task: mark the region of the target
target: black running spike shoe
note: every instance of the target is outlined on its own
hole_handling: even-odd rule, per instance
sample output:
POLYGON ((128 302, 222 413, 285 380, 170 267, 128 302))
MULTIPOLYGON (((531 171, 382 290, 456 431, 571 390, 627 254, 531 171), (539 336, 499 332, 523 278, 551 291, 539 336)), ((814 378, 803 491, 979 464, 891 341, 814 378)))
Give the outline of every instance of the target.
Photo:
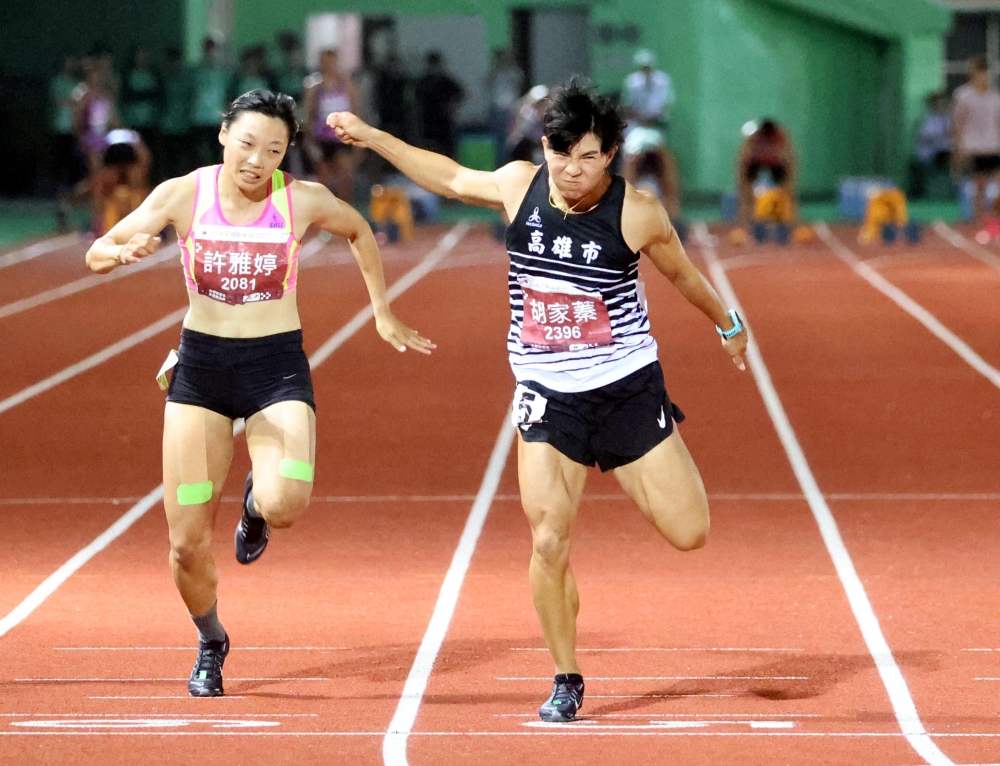
POLYGON ((196 697, 211 697, 224 696, 222 670, 224 662, 230 648, 230 643, 228 635, 221 641, 200 642, 197 659, 189 679, 188 688, 190 695, 196 697))
POLYGON ((585 686, 582 676, 578 674, 559 674, 555 676, 552 695, 540 708, 539 715, 542 720, 548 722, 567 722, 575 720, 577 711, 582 707, 585 686))
POLYGON ((242 517, 236 528, 234 541, 236 558, 239 563, 246 565, 252 563, 258 559, 264 551, 267 545, 269 537, 269 530, 266 522, 263 518, 250 515, 249 510, 253 507, 252 486, 252 470, 248 475, 246 481, 242 517))

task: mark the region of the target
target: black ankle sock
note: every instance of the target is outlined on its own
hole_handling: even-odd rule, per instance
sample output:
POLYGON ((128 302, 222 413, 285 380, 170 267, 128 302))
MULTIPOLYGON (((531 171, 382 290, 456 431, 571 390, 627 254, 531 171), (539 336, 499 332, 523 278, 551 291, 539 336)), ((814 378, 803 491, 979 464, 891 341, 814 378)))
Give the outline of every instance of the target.
POLYGON ((572 673, 570 674, 556 674, 555 679, 556 683, 583 683, 583 677, 579 674, 572 673))

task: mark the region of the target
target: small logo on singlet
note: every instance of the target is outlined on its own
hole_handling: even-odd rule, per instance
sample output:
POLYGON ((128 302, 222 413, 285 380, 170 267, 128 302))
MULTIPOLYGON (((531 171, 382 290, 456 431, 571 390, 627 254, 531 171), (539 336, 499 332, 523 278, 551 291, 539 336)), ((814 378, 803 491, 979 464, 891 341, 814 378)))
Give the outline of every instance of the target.
POLYGON ((541 228, 543 224, 539 212, 539 207, 535 207, 532 213, 529 217, 526 222, 526 226, 538 228, 541 228))
POLYGON ((284 227, 284 222, 279 215, 276 213, 272 215, 269 227, 273 229, 279 229, 284 227))

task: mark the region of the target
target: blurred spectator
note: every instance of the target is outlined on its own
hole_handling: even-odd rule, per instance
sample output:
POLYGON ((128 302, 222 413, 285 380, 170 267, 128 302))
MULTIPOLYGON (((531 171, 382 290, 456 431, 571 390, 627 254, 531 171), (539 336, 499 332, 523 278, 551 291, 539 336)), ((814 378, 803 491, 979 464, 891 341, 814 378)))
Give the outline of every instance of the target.
POLYGON ((458 109, 464 97, 464 91, 445 69, 441 52, 434 51, 428 54, 426 71, 416 84, 416 100, 420 118, 419 123, 422 147, 452 158, 456 156, 456 138, 455 131, 458 109))
POLYGON ((87 161, 88 170, 92 174, 101 167, 103 151, 106 147, 106 136, 110 130, 121 125, 116 106, 110 75, 111 71, 106 64, 106 58, 100 57, 84 59, 85 80, 74 90, 74 128, 81 153, 87 161))
POLYGON ((78 58, 72 55, 66 55, 63 60, 62 69, 51 79, 49 88, 50 104, 50 129, 52 133, 55 168, 55 179, 59 193, 63 194, 71 189, 83 176, 84 172, 74 133, 74 92, 79 84, 80 66, 78 58))
POLYGON ((160 152, 160 107, 162 99, 162 83, 158 73, 152 68, 149 50, 140 46, 135 49, 131 68, 124 77, 122 95, 122 120, 127 127, 139 132, 145 145, 155 158, 160 152))
POLYGON ((512 52, 507 49, 495 49, 493 53, 492 68, 487 80, 487 90, 490 101, 490 123, 494 138, 496 163, 499 167, 507 161, 508 151, 506 138, 512 123, 519 99, 524 89, 524 72, 516 65, 512 52))
POLYGON ((192 98, 192 86, 191 77, 183 60, 181 48, 172 46, 167 49, 164 70, 161 126, 161 149, 154 159, 156 181, 186 174, 196 166, 192 154, 189 133, 191 126, 192 98))
POLYGON ((974 219, 978 222, 984 212, 986 187, 1000 175, 1000 93, 991 86, 987 59, 979 56, 970 63, 969 82, 956 90, 954 97, 952 166, 957 174, 966 173, 971 175, 975 185, 973 204, 974 219))
POLYGON ((205 166, 219 162, 221 155, 221 147, 218 140, 221 117, 229 102, 227 98, 231 79, 230 70, 224 65, 221 47, 212 38, 205 38, 203 45, 203 57, 192 73, 192 90, 191 135, 194 160, 197 166, 205 166))
POLYGON ((327 116, 332 112, 353 111, 357 102, 354 85, 340 70, 338 51, 328 49, 322 52, 320 58, 320 71, 311 77, 305 96, 308 129, 307 150, 314 165, 314 171, 317 181, 327 186, 341 199, 350 202, 353 196, 355 161, 353 147, 343 143, 326 123, 327 116))
POLYGON ((632 185, 638 185, 641 176, 652 180, 654 189, 670 215, 676 218, 680 211, 680 187, 676 161, 666 145, 665 131, 669 124, 669 111, 676 100, 669 75, 656 68, 656 58, 651 50, 641 49, 635 53, 633 63, 639 68, 625 79, 625 115, 628 122, 623 145, 624 176, 632 185))
POLYGON ((950 165, 952 145, 952 120, 949 95, 945 92, 938 92, 927 95, 925 112, 919 120, 914 153, 914 161, 911 166, 911 178, 910 191, 912 196, 919 198, 926 196, 928 179, 935 174, 947 177, 950 165))
POLYGON ((246 48, 241 52, 239 68, 230 86, 229 101, 235 100, 239 96, 254 90, 275 90, 276 86, 269 70, 267 48, 263 45, 254 45, 246 48))
POLYGON ((515 110, 513 122, 506 143, 510 148, 509 161, 527 161, 538 165, 545 160, 540 140, 544 134, 544 126, 543 119, 549 91, 546 85, 535 85, 519 101, 515 110))
POLYGON ((375 100, 381 129, 395 136, 406 140, 408 136, 408 119, 411 112, 410 94, 409 90, 410 82, 399 55, 395 52, 390 52, 376 74, 375 100))
MULTIPOLYGON (((307 116, 304 103, 304 96, 308 71, 305 65, 301 40, 294 32, 286 30, 277 33, 275 39, 282 58, 274 75, 275 84, 279 92, 286 94, 295 99, 297 107, 296 111, 300 124, 306 124, 307 116)), ((299 179, 306 175, 301 135, 288 148, 283 168, 299 179)))
POLYGON ((282 57, 274 76, 277 90, 294 98, 298 104, 302 104, 306 85, 305 81, 309 73, 304 61, 304 54, 300 38, 293 32, 287 30, 278 33, 275 39, 282 57))
MULTIPOLYGON (((798 169, 797 160, 791 140, 786 130, 773 119, 764 119, 756 130, 745 138, 738 152, 737 161, 738 223, 745 228, 749 225, 754 207, 754 187, 767 173, 771 186, 783 189, 794 203, 798 169)), ((793 216, 797 218, 797 210, 793 216)))

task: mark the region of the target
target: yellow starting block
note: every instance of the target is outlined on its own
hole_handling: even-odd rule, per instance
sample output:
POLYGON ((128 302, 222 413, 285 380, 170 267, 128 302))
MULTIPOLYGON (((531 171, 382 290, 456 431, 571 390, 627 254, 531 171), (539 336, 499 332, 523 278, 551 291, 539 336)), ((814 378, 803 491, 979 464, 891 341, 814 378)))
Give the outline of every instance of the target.
POLYGON ((906 196, 899 189, 886 189, 870 194, 867 204, 864 222, 859 235, 859 241, 863 244, 869 244, 881 237, 884 227, 906 227, 909 221, 906 196))
POLYGON ((370 218, 376 228, 388 227, 391 223, 398 231, 399 239, 406 241, 412 237, 414 232, 414 223, 411 205, 404 189, 398 187, 375 185, 371 189, 370 218))

